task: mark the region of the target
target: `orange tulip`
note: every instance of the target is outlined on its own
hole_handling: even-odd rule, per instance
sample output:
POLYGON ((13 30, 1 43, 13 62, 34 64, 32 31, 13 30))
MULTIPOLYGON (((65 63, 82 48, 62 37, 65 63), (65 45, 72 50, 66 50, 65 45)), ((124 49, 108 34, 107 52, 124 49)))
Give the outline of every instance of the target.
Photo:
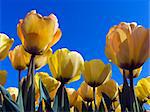
POLYGON ((147 29, 139 25, 138 27, 136 23, 129 23, 121 22, 119 25, 112 27, 109 31, 107 35, 106 42, 105 52, 107 57, 115 64, 119 66, 120 68, 130 70, 136 69, 142 66, 146 60, 147 60, 150 55, 149 41, 150 39, 150 29, 147 29))

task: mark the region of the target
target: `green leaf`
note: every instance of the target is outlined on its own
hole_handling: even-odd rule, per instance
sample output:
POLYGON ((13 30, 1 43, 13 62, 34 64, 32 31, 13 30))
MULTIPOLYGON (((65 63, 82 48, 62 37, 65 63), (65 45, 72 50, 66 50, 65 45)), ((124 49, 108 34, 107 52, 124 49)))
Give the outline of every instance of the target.
POLYGON ((104 100, 102 96, 101 102, 99 108, 99 112, 105 112, 104 100))
POLYGON ((106 96, 106 94, 102 92, 102 95, 104 99, 106 106, 108 111, 112 111, 112 102, 110 98, 109 98, 107 94, 106 96))
POLYGON ((30 87, 28 93, 27 91, 28 96, 27 94, 27 100, 26 111, 33 111, 34 112, 35 110, 35 87, 33 82, 30 87))
MULTIPOLYGON (((1 103, 0 111, 1 109, 3 112, 6 111, 7 112, 8 111, 19 112, 20 111, 17 104, 13 101, 11 96, 7 90, 2 86, 0 84, 0 97, 2 98, 3 96, 4 101, 3 99, 3 103, 1 103), (3 105, 2 106, 2 104, 3 104, 3 105)), ((1 102, 2 102, 2 101, 1 100, 1 102)))
POLYGON ((82 101, 82 112, 87 112, 88 110, 86 107, 85 103, 82 101))
POLYGON ((0 91, 2 95, 6 95, 8 98, 12 100, 12 98, 8 91, 1 85, 0 86, 0 91))
POLYGON ((25 112, 24 111, 23 99, 22 94, 22 88, 20 84, 19 85, 19 93, 17 99, 17 101, 16 101, 19 107, 21 112, 25 112))
POLYGON ((131 107, 132 103, 130 95, 131 95, 130 88, 129 86, 126 78, 124 74, 123 77, 123 83, 122 94, 119 90, 119 98, 121 106, 121 110, 124 112, 125 110, 126 112, 128 108, 129 111, 131 111, 131 107))
POLYGON ((3 99, 4 98, 2 110, 8 112, 20 112, 20 110, 18 106, 14 101, 10 99, 5 95, 3 95, 3 99))
POLYGON ((59 111, 63 112, 66 111, 64 112, 69 112, 70 110, 70 108, 68 96, 66 91, 66 87, 65 89, 64 85, 60 84, 62 85, 58 88, 54 101, 53 110, 56 112, 61 112, 59 111))
POLYGON ((42 110, 42 100, 44 100, 45 106, 45 110, 48 112, 52 112, 53 111, 51 107, 51 100, 48 92, 41 80, 40 78, 39 82, 40 94, 40 102, 38 112, 41 112, 42 110))
POLYGON ((90 102, 90 105, 88 107, 88 111, 91 112, 93 111, 92 106, 92 102, 90 102))

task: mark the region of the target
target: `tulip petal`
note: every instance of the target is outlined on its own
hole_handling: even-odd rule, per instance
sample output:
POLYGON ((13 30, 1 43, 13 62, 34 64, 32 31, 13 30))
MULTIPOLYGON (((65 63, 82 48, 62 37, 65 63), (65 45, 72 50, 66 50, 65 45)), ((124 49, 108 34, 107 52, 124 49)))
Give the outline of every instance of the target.
POLYGON ((7 71, 3 70, 0 70, 0 85, 4 85, 6 83, 7 75, 7 71))
POLYGON ((51 47, 59 41, 62 35, 62 33, 60 29, 58 27, 57 31, 54 36, 52 40, 49 44, 48 46, 51 47))
POLYGON ((9 39, 9 37, 7 35, 0 33, 0 60, 1 60, 5 59, 8 54, 9 50, 11 47, 14 41, 13 39, 9 39))

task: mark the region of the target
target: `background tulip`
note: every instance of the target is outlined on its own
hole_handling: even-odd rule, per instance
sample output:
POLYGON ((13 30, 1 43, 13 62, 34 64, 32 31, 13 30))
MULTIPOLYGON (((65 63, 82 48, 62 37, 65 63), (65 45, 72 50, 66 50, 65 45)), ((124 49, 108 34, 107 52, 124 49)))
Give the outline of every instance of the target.
POLYGON ((15 101, 16 102, 18 95, 18 88, 14 87, 11 87, 7 88, 7 90, 10 94, 14 102, 15 101))
POLYGON ((102 93, 102 92, 109 96, 110 99, 113 100, 117 97, 118 93, 118 85, 115 81, 111 79, 112 80, 107 81, 105 84, 101 85, 97 88, 97 93, 100 97, 102 93))
POLYGON ((78 95, 77 90, 76 92, 74 88, 66 88, 69 100, 70 107, 73 107, 71 106, 75 105, 75 103, 77 99, 78 95))
POLYGON ((82 112, 82 102, 84 102, 81 96, 79 94, 77 98, 77 99, 74 105, 74 109, 75 108, 80 112, 82 112))
POLYGON ((92 87, 96 87, 108 81, 111 77, 111 71, 112 73, 111 69, 111 65, 109 64, 105 65, 101 60, 97 60, 95 59, 88 62, 87 60, 84 64, 83 76, 85 81, 85 82, 91 86, 92 87))
POLYGON ((49 60, 49 67, 54 78, 55 78, 63 83, 67 83, 75 81, 80 79, 80 75, 82 70, 83 70, 83 65, 84 61, 81 55, 77 52, 73 51, 69 51, 68 49, 64 48, 60 49, 59 49, 53 54, 52 54, 51 58, 49 60))
POLYGON ((135 86, 135 91, 136 95, 140 101, 148 100, 148 98, 150 95, 150 77, 146 77, 148 78, 142 78, 142 79, 138 81, 136 88, 135 86))
POLYGON ((4 85, 6 83, 7 75, 7 71, 3 70, 0 70, 0 85, 4 85))
MULTIPOLYGON (((135 78, 139 76, 142 70, 142 67, 138 68, 133 70, 133 78, 135 78)), ((125 73, 124 75, 128 78, 130 77, 130 75, 129 70, 125 70, 124 69, 125 73)), ((123 69, 120 68, 120 71, 123 75, 123 69)))
POLYGON ((106 55, 110 60, 121 68, 124 69, 132 70, 138 68, 142 66, 149 56, 149 43, 150 35, 149 37, 150 29, 147 29, 141 26, 137 26, 137 24, 135 23, 129 23, 121 22, 120 24, 111 28, 107 34, 105 51, 106 55))
POLYGON ((14 41, 12 37, 12 39, 8 39, 10 38, 6 35, 2 33, 0 33, 0 60, 1 60, 5 59, 8 54, 9 50, 11 47, 14 41))
POLYGON ((37 93, 39 89, 39 85, 38 87, 39 83, 39 79, 41 79, 41 80, 49 93, 54 90, 56 89, 59 84, 59 82, 55 79, 48 75, 50 74, 43 72, 37 72, 35 76, 34 75, 35 83, 35 93, 37 93))
POLYGON ((9 51, 9 58, 13 66, 16 70, 22 70, 26 69, 27 65, 28 62, 29 64, 30 58, 30 54, 25 51, 22 45, 19 45, 15 47, 14 50, 9 51))
POLYGON ((42 17, 39 13, 38 15, 34 9, 33 11, 29 12, 24 19, 25 20, 20 20, 19 24, 17 26, 18 36, 19 36, 26 51, 30 53, 35 55, 38 54, 42 54, 45 50, 49 48, 53 45, 60 39, 61 35, 62 34, 60 29, 58 27, 58 21, 55 15, 53 14, 48 15, 50 16, 46 16, 42 17))
POLYGON ((81 96, 83 100, 89 102, 93 101, 94 97, 93 99, 93 88, 89 86, 86 82, 82 82, 78 90, 79 95, 81 96))

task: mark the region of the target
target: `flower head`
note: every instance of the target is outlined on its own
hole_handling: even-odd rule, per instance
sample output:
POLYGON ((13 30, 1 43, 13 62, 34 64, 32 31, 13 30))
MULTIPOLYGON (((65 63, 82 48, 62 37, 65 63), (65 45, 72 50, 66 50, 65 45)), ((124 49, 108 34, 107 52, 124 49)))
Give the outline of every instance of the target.
POLYGON ((120 68, 129 70, 132 69, 132 70, 137 68, 141 67, 148 58, 150 55, 149 50, 150 52, 149 45, 150 34, 150 29, 147 29, 141 26, 137 26, 137 24, 133 22, 134 23, 129 23, 121 22, 119 25, 112 27, 109 31, 107 35, 106 42, 105 52, 107 57, 114 63, 120 67, 120 68))
POLYGON ((118 85, 115 81, 111 79, 112 80, 107 81, 105 84, 101 85, 97 88, 97 93, 100 97, 102 93, 102 92, 109 96, 110 99, 112 100, 116 98, 118 94, 118 85))
POLYGON ((43 54, 44 50, 45 51, 55 44, 60 39, 61 35, 62 34, 60 29, 58 27, 58 21, 55 15, 53 14, 48 15, 50 16, 46 16, 42 17, 39 13, 38 15, 34 9, 33 11, 29 12, 24 19, 23 21, 22 18, 17 26, 18 36, 19 36, 26 51, 30 53, 31 54, 35 54, 35 55, 39 54, 43 54))
POLYGON ((14 102, 15 100, 16 102, 18 95, 18 88, 14 87, 11 87, 7 88, 7 90, 10 94, 14 102))
POLYGON ((16 70, 22 70, 26 69, 28 62, 29 64, 30 58, 30 54, 25 51, 22 45, 19 45, 15 47, 14 50, 9 51, 9 58, 13 66, 16 70))
POLYGON ((94 100, 93 93, 93 88, 89 86, 86 82, 82 82, 78 90, 79 95, 81 96, 84 101, 89 101, 90 102, 94 100))
POLYGON ((111 65, 109 64, 105 65, 101 60, 97 60, 95 59, 88 62, 87 60, 84 64, 83 76, 84 78, 86 83, 93 87, 95 86, 96 87, 108 81, 111 77, 111 65))
POLYGON ((5 59, 8 54, 9 51, 14 41, 13 37, 12 39, 8 39, 10 38, 6 35, 2 33, 0 33, 0 60, 1 60, 5 59))
POLYGON ((54 78, 55 78, 63 83, 67 83, 72 82, 78 80, 79 80, 80 76, 81 73, 83 69, 83 65, 84 61, 82 57, 78 52, 74 51, 69 51, 68 49, 64 48, 60 49, 59 49, 53 54, 52 54, 51 58, 49 60, 49 67, 54 78))
POLYGON ((0 70, 0 85, 4 85, 6 83, 7 75, 7 71, 3 70, 0 70))

